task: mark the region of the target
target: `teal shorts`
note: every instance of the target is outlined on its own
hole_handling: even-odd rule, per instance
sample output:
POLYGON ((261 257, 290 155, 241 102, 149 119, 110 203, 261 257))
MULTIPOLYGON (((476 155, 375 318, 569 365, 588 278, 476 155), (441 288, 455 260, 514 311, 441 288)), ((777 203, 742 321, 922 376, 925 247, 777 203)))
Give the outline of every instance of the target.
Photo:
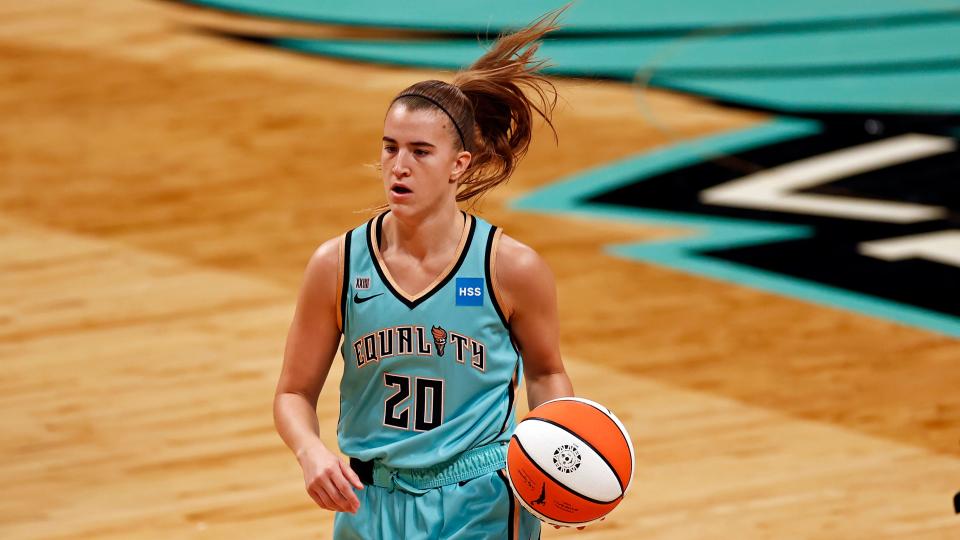
POLYGON ((434 469, 426 476, 391 475, 389 471, 376 470, 375 481, 355 491, 361 504, 356 514, 336 513, 334 528, 334 540, 437 540, 537 540, 540 536, 540 521, 527 511, 515 499, 503 469, 489 470, 496 463, 488 451, 485 456, 468 456, 454 467, 448 467, 439 475, 434 469), (434 487, 437 482, 445 484, 434 487))

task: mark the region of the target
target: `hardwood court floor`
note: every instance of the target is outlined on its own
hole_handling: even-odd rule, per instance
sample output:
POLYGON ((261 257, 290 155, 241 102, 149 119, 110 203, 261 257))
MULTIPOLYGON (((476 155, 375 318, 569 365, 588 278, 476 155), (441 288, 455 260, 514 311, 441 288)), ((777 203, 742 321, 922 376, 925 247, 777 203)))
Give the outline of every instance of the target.
MULTIPOLYGON (((300 57, 212 38, 181 23, 197 15, 166 4, 134 0, 37 0, 0 4, 0 388, 4 431, 0 446, 0 539, 257 538, 329 537, 331 515, 317 509, 303 492, 299 468, 272 428, 270 402, 303 265, 316 244, 362 221, 383 196, 374 171, 365 165, 375 160, 385 103, 410 82, 445 74, 300 57)), ((686 234, 679 230, 535 215, 507 209, 509 199, 573 173, 664 144, 750 125, 763 118, 664 93, 646 93, 649 105, 674 131, 666 135, 639 111, 634 90, 619 84, 569 80, 558 83, 565 101, 557 116, 559 146, 540 128, 530 154, 510 184, 488 198, 480 213, 544 254, 558 276, 565 358, 579 394, 604 402, 624 419, 635 439, 639 463, 634 488, 610 520, 583 532, 546 530, 544 537, 695 539, 820 538, 958 538, 960 526, 949 499, 960 486, 958 341, 871 318, 607 256, 605 244, 686 234)), ((319 407, 323 433, 334 444, 336 393, 326 392, 319 407)))

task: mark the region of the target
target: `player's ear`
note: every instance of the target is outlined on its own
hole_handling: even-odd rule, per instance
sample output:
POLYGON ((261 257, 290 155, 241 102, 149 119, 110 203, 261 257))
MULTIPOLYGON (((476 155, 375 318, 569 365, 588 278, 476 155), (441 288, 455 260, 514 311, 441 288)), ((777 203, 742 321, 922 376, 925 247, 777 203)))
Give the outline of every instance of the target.
POLYGON ((472 156, 470 152, 462 151, 458 153, 453 164, 449 181, 452 183, 457 183, 469 166, 472 156))

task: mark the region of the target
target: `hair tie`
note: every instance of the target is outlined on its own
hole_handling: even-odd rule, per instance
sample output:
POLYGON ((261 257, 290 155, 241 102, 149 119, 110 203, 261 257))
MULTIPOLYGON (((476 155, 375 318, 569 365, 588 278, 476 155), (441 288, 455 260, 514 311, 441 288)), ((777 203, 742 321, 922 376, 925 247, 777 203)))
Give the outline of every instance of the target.
POLYGON ((446 114, 451 120, 461 140, 462 146, 465 150, 470 151, 465 143, 465 138, 457 122, 451 114, 437 101, 427 96, 416 93, 406 93, 397 96, 394 101, 403 97, 417 97, 426 100, 434 105, 446 114))

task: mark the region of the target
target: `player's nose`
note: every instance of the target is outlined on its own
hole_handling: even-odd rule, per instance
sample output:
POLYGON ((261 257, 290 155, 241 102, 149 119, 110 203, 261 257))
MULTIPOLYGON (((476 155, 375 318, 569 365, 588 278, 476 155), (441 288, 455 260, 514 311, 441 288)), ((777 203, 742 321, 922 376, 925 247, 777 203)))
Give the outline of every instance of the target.
POLYGON ((410 170, 406 163, 409 158, 406 152, 402 150, 398 152, 396 157, 393 162, 391 169, 393 175, 398 178, 406 176, 409 176, 410 170))

